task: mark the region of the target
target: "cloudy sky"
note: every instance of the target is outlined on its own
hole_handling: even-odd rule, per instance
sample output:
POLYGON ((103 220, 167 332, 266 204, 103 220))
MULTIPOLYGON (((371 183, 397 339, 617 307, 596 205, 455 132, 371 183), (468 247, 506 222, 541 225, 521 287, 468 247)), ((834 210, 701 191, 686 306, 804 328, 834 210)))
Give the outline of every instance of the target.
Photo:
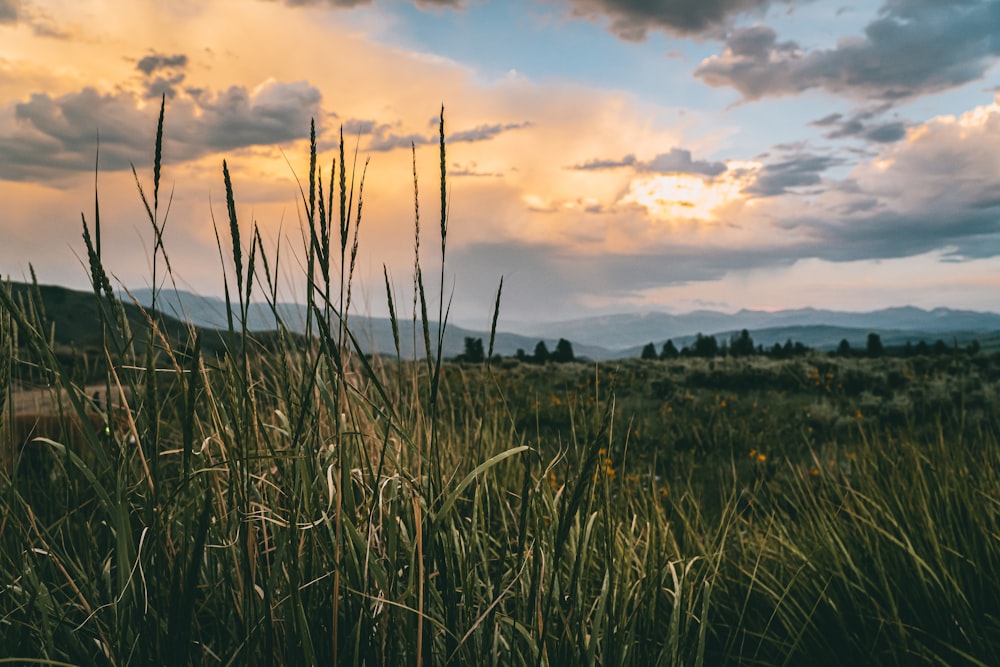
POLYGON ((151 236, 130 166, 151 189, 153 141, 161 96, 167 96, 162 199, 173 194, 164 239, 180 287, 219 295, 223 281, 211 218, 226 219, 221 164, 229 161, 243 229, 257 222, 268 249, 281 248, 281 271, 289 299, 302 281, 301 209, 296 179, 307 175, 309 121, 316 119, 325 172, 336 152, 342 126, 348 151, 368 166, 359 254, 360 308, 379 315, 384 309, 383 263, 390 269, 398 300, 406 304, 412 279, 414 207, 411 146, 416 146, 423 261, 432 268, 439 258, 438 112, 445 105, 450 204, 446 279, 457 321, 477 325, 487 320, 498 281, 504 276, 503 315, 508 322, 626 311, 811 307, 863 310, 906 304, 1000 310, 1000 1, 996 0, 369 0, 0 0, 0 274, 19 281, 32 263, 41 282, 83 287, 81 213, 92 219, 98 135, 103 246, 109 270, 128 288, 149 285, 151 236))

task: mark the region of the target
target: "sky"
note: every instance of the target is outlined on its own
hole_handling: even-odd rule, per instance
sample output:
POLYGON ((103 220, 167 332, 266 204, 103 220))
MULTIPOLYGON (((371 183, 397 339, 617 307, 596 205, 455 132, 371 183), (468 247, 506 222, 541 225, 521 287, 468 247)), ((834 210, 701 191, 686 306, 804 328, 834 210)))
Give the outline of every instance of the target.
POLYGON ((310 120, 315 120, 322 172, 327 178, 343 132, 348 162, 364 180, 354 302, 360 312, 385 313, 385 270, 398 305, 411 303, 415 243, 414 166, 420 219, 420 259, 435 294, 441 260, 438 132, 442 106, 447 146, 447 244, 444 273, 453 322, 487 324, 502 276, 501 316, 508 324, 621 312, 814 308, 860 311, 906 305, 1000 311, 1000 0, 504 0, 0 0, 0 275, 80 288, 86 287, 82 219, 93 225, 97 180, 104 260, 114 280, 131 289, 149 287, 153 279, 153 233, 136 186, 151 194, 155 130, 162 98, 166 105, 159 215, 168 260, 178 288, 220 296, 224 281, 213 219, 227 239, 223 159, 229 165, 244 241, 256 225, 288 301, 301 294, 304 273, 302 185, 307 187, 310 120))

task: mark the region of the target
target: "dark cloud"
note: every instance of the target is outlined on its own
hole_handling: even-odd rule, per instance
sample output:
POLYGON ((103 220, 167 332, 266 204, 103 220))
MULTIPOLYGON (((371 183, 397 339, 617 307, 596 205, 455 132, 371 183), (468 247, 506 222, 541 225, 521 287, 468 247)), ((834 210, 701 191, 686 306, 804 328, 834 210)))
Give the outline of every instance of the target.
POLYGON ((704 60, 694 73, 710 86, 734 86, 747 101, 772 96, 795 94, 806 89, 819 87, 832 92, 866 99, 895 100, 948 89, 981 78, 1000 54, 1000 0, 966 0, 946 3, 927 0, 890 0, 883 7, 878 18, 865 27, 864 36, 841 40, 835 49, 807 51, 794 42, 779 42, 773 29, 763 26, 737 29, 728 36, 726 53, 704 60))
POLYGON ((495 172, 487 172, 479 171, 477 163, 473 161, 467 164, 457 163, 452 164, 448 172, 449 177, 471 177, 480 178, 487 177, 496 178, 501 176, 502 174, 495 172))
POLYGON ((513 123, 503 124, 481 125, 475 128, 454 133, 450 135, 446 138, 448 142, 476 142, 489 140, 502 133, 507 131, 526 128, 532 125, 528 122, 522 123, 513 123))
POLYGON ((504 277, 503 308, 520 316, 550 319, 577 314, 584 308, 591 308, 590 297, 628 298, 637 296, 645 289, 718 279, 730 271, 763 266, 775 267, 794 264, 795 258, 783 250, 765 249, 723 248, 707 249, 700 246, 673 246, 662 251, 640 254, 576 253, 560 245, 511 241, 476 244, 450 250, 449 266, 461 280, 455 294, 455 307, 469 311, 482 305, 482 295, 495 291, 499 275, 504 277))
POLYGON ((494 290, 499 275, 504 275, 504 308, 525 317, 558 318, 591 307, 595 298, 605 301, 639 296, 644 290, 720 279, 732 272, 789 267, 805 258, 836 262, 905 258, 942 250, 955 261, 1000 256, 1000 200, 994 197, 977 208, 970 202, 957 209, 952 205, 933 206, 924 210, 896 211, 873 205, 858 208, 831 220, 826 216, 803 216, 784 225, 800 240, 783 245, 749 246, 742 244, 680 245, 673 243, 635 254, 576 253, 561 245, 521 242, 485 243, 451 250, 450 268, 462 279, 455 295, 455 305, 470 310, 481 306, 482 296, 494 290))
MULTIPOLYGON (((606 16, 610 21, 610 30, 621 38, 631 41, 642 41, 649 30, 663 30, 674 34, 691 35, 719 32, 733 17, 752 13, 761 14, 772 4, 771 0, 570 0, 575 15, 594 19, 606 16)), ((777 0, 783 3, 789 3, 793 0, 777 0)))
POLYGON ((375 152, 384 152, 402 148, 408 148, 432 144, 438 141, 436 137, 418 134, 406 134, 402 135, 393 133, 386 132, 375 135, 365 149, 366 151, 375 152))
POLYGON ((186 77, 184 70, 188 63, 188 57, 184 54, 166 55, 154 53, 141 58, 135 67, 144 75, 145 98, 158 98, 163 94, 169 99, 175 98, 186 77))
POLYGON ((811 122, 810 125, 827 128, 831 128, 824 136, 829 139, 836 139, 848 137, 862 138, 877 143, 892 143, 900 140, 905 137, 908 125, 900 120, 886 121, 878 119, 879 115, 887 109, 883 106, 879 108, 860 112, 848 117, 838 113, 833 113, 811 122))
POLYGON ((907 124, 897 121, 885 123, 868 129, 864 132, 866 138, 879 143, 890 143, 898 141, 905 137, 907 124))
POLYGON ((246 88, 235 86, 218 93, 212 99, 200 98, 197 103, 200 115, 188 131, 184 132, 192 143, 200 142, 209 148, 230 149, 254 145, 265 145, 298 139, 307 135, 311 119, 321 117, 321 95, 319 90, 304 81, 285 83, 271 81, 251 93, 246 88))
POLYGON ((386 132, 390 129, 390 125, 381 124, 374 120, 362 119, 349 119, 343 123, 342 127, 345 135, 366 135, 381 134, 386 132))
POLYGON ((654 159, 648 162, 639 164, 639 170, 664 174, 679 173, 697 174, 712 177, 720 174, 726 170, 726 165, 721 162, 696 161, 692 160, 690 151, 673 147, 670 152, 657 155, 654 159))
POLYGON ((181 85, 186 77, 183 73, 176 73, 168 76, 158 76, 150 80, 145 83, 145 98, 158 98, 164 95, 169 99, 175 98, 181 85))
POLYGON ((779 162, 768 164, 759 172, 754 183, 743 190, 747 193, 763 197, 775 196, 787 193, 790 188, 817 185, 821 183, 821 174, 828 169, 841 163, 839 159, 833 157, 809 154, 801 154, 779 162))
MULTIPOLYGON (((374 152, 383 152, 403 148, 409 149, 413 146, 433 145, 439 143, 439 134, 398 134, 391 131, 392 125, 378 123, 372 120, 348 120, 344 126, 346 135, 350 126, 353 134, 368 135, 372 138, 364 150, 374 152)), ((531 127, 531 122, 519 122, 521 123, 485 124, 466 130, 458 131, 446 136, 447 143, 470 143, 487 141, 505 132, 531 127)), ((438 123, 440 119, 435 119, 434 124, 438 123)))
MULTIPOLYGON (((69 172, 92 171, 99 132, 101 169, 122 170, 148 154, 149 134, 156 122, 157 105, 149 105, 140 111, 136 95, 125 92, 103 94, 90 87, 81 91, 53 98, 46 94, 34 94, 26 101, 15 105, 16 132, 0 138, 0 178, 7 180, 49 180, 69 172)), ((320 92, 305 82, 268 82, 251 93, 241 86, 211 94, 204 92, 196 98, 182 98, 168 108, 165 154, 176 160, 194 159, 218 150, 227 150, 256 145, 270 145, 304 137, 308 133, 310 118, 320 116, 320 92)))
POLYGON ((624 157, 620 160, 604 159, 595 159, 570 168, 574 170, 586 171, 607 170, 628 167, 634 167, 638 161, 632 153, 624 157))
POLYGON ((0 24, 5 23, 16 23, 18 19, 18 13, 19 5, 18 0, 0 0, 0 24))
POLYGON ((843 114, 839 113, 832 113, 828 115, 811 122, 810 124, 815 126, 824 127, 838 124, 843 117, 843 114))
POLYGON ((903 212, 888 210, 883 206, 871 213, 846 217, 833 223, 813 221, 813 231, 818 242, 808 247, 808 255, 831 261, 851 261, 863 259, 887 259, 908 257, 941 250, 954 259, 986 258, 1000 254, 1000 202, 986 202, 986 206, 977 208, 973 202, 963 202, 957 209, 953 200, 947 205, 929 205, 923 209, 903 212))
POLYGON ((188 63, 188 57, 184 54, 177 54, 169 56, 154 53, 141 58, 138 62, 136 68, 144 74, 148 76, 154 72, 161 69, 185 69, 188 63))
POLYGON ((59 39, 67 39, 71 37, 70 33, 60 28, 52 17, 39 7, 27 5, 19 0, 0 0, 0 25, 8 24, 15 25, 21 22, 30 27, 34 34, 38 36, 59 39))
POLYGON ((693 161, 690 151, 674 147, 668 153, 662 153, 648 161, 638 161, 634 155, 630 154, 620 160, 596 159, 572 167, 572 169, 584 171, 605 170, 629 167, 641 172, 648 172, 664 174, 674 174, 678 173, 695 174, 711 177, 717 176, 725 171, 727 167, 723 162, 693 161))

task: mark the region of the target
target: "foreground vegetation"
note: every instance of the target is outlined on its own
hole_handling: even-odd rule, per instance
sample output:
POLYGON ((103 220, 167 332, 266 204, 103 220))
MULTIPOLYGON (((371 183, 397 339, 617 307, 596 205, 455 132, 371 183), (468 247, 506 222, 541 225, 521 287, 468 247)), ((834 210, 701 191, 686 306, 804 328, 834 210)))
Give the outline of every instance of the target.
MULTIPOLYGON (((101 415, 110 427, 33 442, 0 481, 0 658, 49 664, 684 664, 989 664, 1000 649, 1000 485, 995 360, 971 361, 828 359, 630 362, 616 366, 446 363, 437 354, 442 333, 423 326, 424 359, 415 362, 358 355, 348 317, 363 184, 353 190, 342 151, 324 187, 314 148, 304 193, 310 313, 304 340, 283 327, 263 341, 241 327, 251 295, 277 303, 278 258, 238 222, 233 187, 224 164, 228 211, 227 286, 230 322, 226 353, 205 355, 198 331, 182 342, 160 331, 154 301, 139 337, 107 277, 100 251, 99 212, 83 228, 103 337, 105 401, 95 400, 55 353, 47 320, 34 298, 0 290, 0 380, 8 435, 14 393, 27 382, 51 387, 61 415, 101 415)), ((429 294, 418 257, 414 273, 413 319, 446 321, 444 293, 429 294)), ((161 163, 158 137, 149 217, 156 241, 152 285, 160 285, 157 266, 168 264, 158 197, 161 163)), ((447 211, 441 116, 441 211, 447 211)), ((448 219, 436 226, 444 259, 448 219)), ((386 274, 390 311, 400 312, 386 274)))

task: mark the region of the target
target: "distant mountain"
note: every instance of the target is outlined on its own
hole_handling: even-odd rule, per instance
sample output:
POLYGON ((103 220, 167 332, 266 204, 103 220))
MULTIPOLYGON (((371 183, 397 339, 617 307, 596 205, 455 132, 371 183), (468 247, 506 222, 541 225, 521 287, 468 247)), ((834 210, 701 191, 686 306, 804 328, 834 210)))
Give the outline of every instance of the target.
MULTIPOLYGON (((744 310, 731 314, 705 310, 678 315, 663 313, 627 314, 582 318, 553 323, 519 324, 517 332, 497 331, 494 352, 507 356, 514 355, 519 348, 530 355, 540 339, 553 351, 559 337, 570 340, 577 356, 598 361, 639 356, 643 346, 652 341, 659 351, 665 340, 672 340, 678 348, 691 344, 697 333, 715 336, 721 344, 746 327, 756 344, 768 347, 791 340, 822 350, 832 350, 845 338, 853 348, 864 349, 869 332, 878 333, 887 347, 940 339, 961 344, 977 339, 990 349, 1000 346, 1000 314, 941 308, 928 310, 912 307, 899 307, 864 313, 842 312, 807 308, 772 312, 744 310)), ((56 324, 57 341, 90 347, 100 340, 94 294, 52 286, 40 286, 48 315, 56 324)), ((181 291, 163 290, 157 292, 157 309, 169 318, 168 328, 175 339, 186 340, 186 322, 202 329, 228 329, 224 300, 181 291)), ((395 355, 395 347, 390 320, 352 315, 349 322, 364 351, 395 355)), ((450 358, 463 352, 465 337, 480 338, 488 345, 489 332, 448 324, 444 342, 444 355, 450 358)), ((247 326, 252 331, 269 331, 276 327, 274 314, 266 304, 256 303, 249 308, 247 326)), ((305 308, 298 304, 280 303, 275 310, 292 332, 303 332, 305 324, 305 308)), ((405 358, 414 358, 414 332, 412 318, 399 321, 400 354, 405 358)), ((132 297, 146 309, 151 305, 151 291, 143 288, 124 298, 129 305, 132 297)), ((127 309, 136 331, 143 331, 144 316, 130 304, 127 309)), ((422 332, 418 324, 416 356, 424 355, 422 332)), ((15 293, 23 293, 27 287, 14 282, 15 293)), ((431 322, 431 332, 436 333, 437 323, 431 322)))
MULTIPOLYGON (((225 329, 229 326, 224 299, 201 296, 185 291, 162 290, 157 292, 157 308, 162 312, 200 327, 225 329)), ((375 352, 392 355, 396 353, 390 319, 351 315, 348 324, 365 352, 375 352)), ((515 333, 497 331, 494 343, 494 353, 512 357, 520 348, 530 356, 539 340, 544 340, 549 350, 553 350, 560 336, 526 336, 515 333)), ((456 356, 464 351, 465 337, 482 338, 486 347, 489 342, 489 332, 472 330, 450 323, 446 329, 443 349, 446 357, 456 356)), ((273 330, 277 327, 274 313, 267 304, 253 303, 248 310, 247 329, 257 331, 273 330)), ((303 305, 291 303, 278 303, 275 309, 284 324, 292 331, 301 333, 305 330, 306 310, 303 305)), ((414 358, 414 324, 411 318, 398 320, 400 353, 403 358, 414 358)), ((572 341, 576 356, 597 360, 604 360, 619 357, 620 353, 600 346, 572 341)), ((143 289, 131 293, 139 303, 147 307, 151 304, 151 290, 143 289)), ((417 323, 417 357, 426 354, 421 324, 417 323)), ((429 322, 432 337, 436 335, 437 322, 429 322)))
MULTIPOLYGON (((24 304, 32 303, 44 316, 44 321, 53 328, 42 333, 50 337, 58 348, 72 348, 78 351, 91 353, 99 351, 104 343, 104 339, 99 302, 92 292, 79 291, 52 285, 39 285, 36 298, 33 286, 25 283, 10 282, 10 289, 15 301, 24 304)), ((128 299, 122 306, 130 328, 140 349, 145 345, 148 330, 146 315, 128 299)), ((182 345, 189 340, 190 328, 186 321, 167 316, 161 320, 161 332, 174 344, 182 345)), ((204 336, 202 348, 205 352, 220 353, 224 347, 224 342, 219 335, 204 336)), ((27 336, 21 335, 20 343, 24 343, 27 336)))
POLYGON ((811 308, 770 312, 764 311, 742 310, 732 314, 701 310, 679 315, 663 313, 625 314, 584 318, 523 326, 521 332, 530 336, 563 336, 571 340, 615 350, 624 350, 650 342, 660 345, 669 339, 679 346, 699 333, 717 336, 720 340, 729 338, 730 333, 746 328, 758 343, 784 342, 788 338, 816 347, 834 347, 843 337, 853 344, 856 339, 863 344, 869 332, 876 332, 893 340, 950 338, 959 333, 962 339, 1000 331, 1000 314, 942 308, 927 310, 909 306, 861 313, 820 310, 811 308))

